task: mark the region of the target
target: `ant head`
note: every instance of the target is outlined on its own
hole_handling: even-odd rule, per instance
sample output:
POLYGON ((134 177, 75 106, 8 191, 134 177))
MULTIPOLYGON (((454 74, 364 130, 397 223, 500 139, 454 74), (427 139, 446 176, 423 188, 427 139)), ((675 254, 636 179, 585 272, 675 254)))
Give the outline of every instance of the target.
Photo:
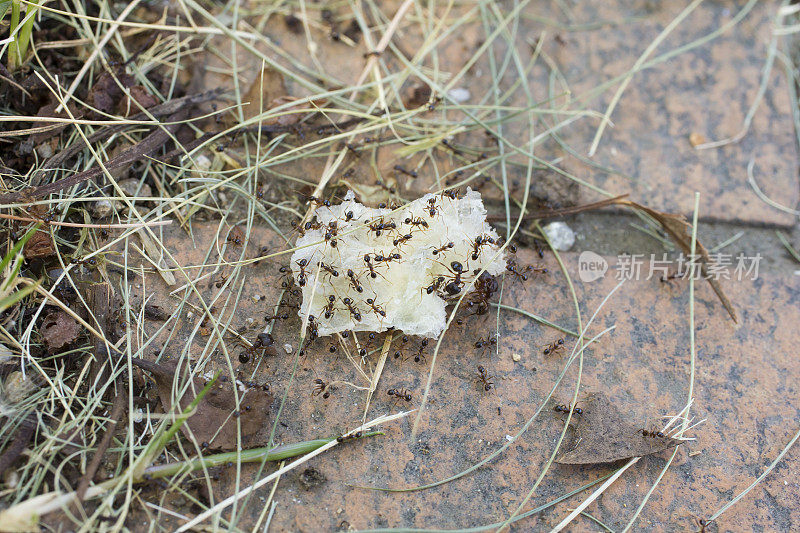
POLYGON ((348 297, 346 297, 343 299, 343 303, 346 305, 348 305, 352 303, 352 299, 348 297))
POLYGON ((305 267, 307 264, 307 259, 301 259, 298 261, 298 265, 302 267, 305 267))
POLYGON ((368 298, 367 300, 366 298, 366 303, 372 305, 370 304, 374 304, 374 299, 370 298, 368 298))
POLYGON ((335 296, 333 295, 329 295, 328 298, 329 302, 334 302, 335 300, 335 296))
POLYGON ((558 339, 557 344, 559 345, 563 345, 564 343, 564 342, 563 338, 559 338, 561 339, 558 339))

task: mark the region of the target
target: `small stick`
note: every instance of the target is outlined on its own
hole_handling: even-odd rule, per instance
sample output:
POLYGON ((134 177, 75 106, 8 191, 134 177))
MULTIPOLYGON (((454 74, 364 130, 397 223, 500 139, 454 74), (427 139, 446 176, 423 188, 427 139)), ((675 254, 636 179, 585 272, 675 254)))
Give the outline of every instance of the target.
POLYGON ((110 419, 102 438, 87 468, 78 485, 76 492, 76 497, 78 502, 82 502, 85 494, 101 463, 104 455, 110 445, 118 423, 122 417, 123 411, 127 403, 127 393, 116 394, 110 415, 110 419))

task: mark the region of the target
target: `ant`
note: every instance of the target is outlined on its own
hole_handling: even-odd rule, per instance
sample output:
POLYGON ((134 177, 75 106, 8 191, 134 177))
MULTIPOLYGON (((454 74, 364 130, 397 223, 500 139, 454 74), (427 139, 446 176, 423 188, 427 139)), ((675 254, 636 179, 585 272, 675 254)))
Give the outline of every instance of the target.
POLYGON ((429 207, 425 208, 428 212, 428 213, 431 218, 435 216, 439 211, 439 209, 435 206, 436 200, 435 196, 434 198, 429 198, 427 202, 429 207))
POLYGON ((429 286, 425 288, 426 293, 430 295, 431 294, 439 289, 442 285, 445 280, 444 276, 440 276, 436 278, 429 286))
POLYGON ((498 291, 499 287, 495 278, 486 272, 483 272, 475 282, 474 287, 474 291, 467 303, 467 307, 471 308, 476 306, 477 308, 473 314, 478 315, 482 315, 487 313, 489 309, 489 301, 494 293, 498 291))
POLYGON ((706 528, 710 525, 710 521, 700 518, 695 518, 700 528, 700 533, 704 533, 706 532, 706 528))
POLYGON ((478 376, 475 380, 482 386, 484 391, 489 391, 494 387, 494 382, 490 380, 494 378, 488 374, 487 370, 481 365, 477 365, 478 376))
POLYGON ((403 354, 403 350, 405 346, 408 342, 409 341, 409 337, 407 335, 403 335, 401 339, 401 345, 399 349, 394 352, 393 356, 396 360, 401 358, 403 354))
POLYGON ((109 238, 110 234, 109 230, 105 228, 101 228, 100 231, 100 236, 102 240, 106 240, 109 238))
POLYGON ((376 254, 374 259, 376 263, 380 262, 384 262, 388 263, 394 260, 400 260, 402 256, 396 252, 385 256, 381 254, 376 254))
POLYGON ((376 334, 372 331, 368 336, 368 340, 366 344, 360 348, 359 353, 359 354, 362 358, 366 356, 369 350, 368 349, 376 338, 376 334))
MULTIPOLYGON (((297 261, 296 263, 300 268, 300 272, 297 279, 299 287, 303 287, 306 285, 307 277, 307 273, 305 269, 308 263, 307 259, 304 258, 297 261)), ((283 269, 286 267, 280 267, 283 269)))
POLYGON ((394 246, 399 246, 407 242, 412 238, 412 234, 406 234, 406 235, 396 238, 392 241, 394 246))
POLYGON ((284 313, 282 314, 266 315, 265 318, 265 322, 269 322, 275 320, 285 320, 289 318, 289 317, 288 313, 284 313))
POLYGON ((458 189, 445 189, 441 194, 442 197, 448 197, 449 199, 454 201, 458 199, 458 193, 459 193, 458 189))
POLYGON ((226 242, 230 243, 236 246, 241 246, 244 242, 244 236, 241 229, 237 226, 234 226, 229 233, 226 239, 226 242))
POLYGON ((509 272, 515 275, 517 279, 523 281, 527 281, 528 277, 526 272, 530 272, 546 274, 548 273, 548 269, 544 267, 536 266, 529 265, 522 269, 512 260, 507 264, 506 269, 509 272))
POLYGON ((471 256, 471 260, 477 260, 481 253, 482 247, 486 245, 495 243, 495 239, 490 236, 486 235, 481 235, 476 237, 473 244, 473 252, 471 256))
POLYGON ((355 216, 353 211, 351 210, 352 211, 347 211, 345 214, 345 222, 350 222, 348 221, 354 220, 355 216))
POLYGON ((427 105, 428 112, 429 111, 433 111, 435 110, 437 105, 442 101, 442 97, 438 96, 436 96, 431 99, 427 105))
POLYGON ((545 355, 549 355, 558 351, 562 350, 564 347, 564 338, 560 338, 555 341, 551 342, 544 347, 543 354, 545 355))
POLYGON ((342 301, 348 308, 352 316, 355 320, 360 322, 362 317, 359 311, 353 304, 353 300, 349 297, 345 297, 342 301))
POLYGON ((335 270, 332 266, 328 265, 323 262, 318 262, 317 265, 319 266, 333 277, 337 277, 339 276, 339 272, 335 270))
POLYGON ((326 200, 323 200, 312 195, 311 195, 306 198, 306 200, 314 204, 318 207, 323 206, 327 207, 331 207, 330 201, 326 200))
POLYGON ((465 274, 463 265, 457 261, 452 261, 451 264, 451 269, 455 274, 453 280, 446 285, 445 285, 444 289, 450 296, 454 296, 460 293, 462 287, 464 283, 461 279, 462 275, 465 274))
POLYGON ((384 223, 383 219, 382 217, 368 224, 369 230, 375 232, 376 237, 380 237, 381 233, 386 230, 396 229, 396 224, 393 222, 384 223))
POLYGON ((358 283, 358 278, 355 274, 352 269, 347 269, 347 276, 350 280, 351 285, 357 292, 361 293, 363 292, 363 288, 359 282, 358 283))
POLYGON ((424 351, 428 344, 428 340, 427 339, 423 339, 420 344, 419 351, 415 354, 414 359, 415 362, 418 363, 423 359, 425 359, 425 356, 424 351))
POLYGON ((643 429, 641 429, 637 431, 637 433, 641 432, 643 437, 663 438, 667 436, 661 431, 650 431, 643 429))
POLYGON ((324 235, 324 239, 334 248, 337 246, 337 242, 336 237, 338 233, 337 229, 337 225, 336 221, 331 221, 328 226, 324 235))
POLYGON ((71 261, 72 264, 79 265, 84 265, 93 268, 97 265, 97 260, 93 257, 86 259, 81 259, 73 258, 71 261))
POLYGON ((418 173, 414 170, 409 171, 397 163, 393 168, 396 171, 406 175, 412 178, 416 178, 418 177, 418 173))
POLYGON ((437 255, 442 254, 447 250, 451 249, 456 245, 451 241, 437 248, 432 251, 432 255, 436 256, 437 255))
POLYGON ((325 319, 330 319, 335 312, 334 305, 336 296, 332 295, 328 295, 328 304, 325 305, 323 309, 325 319))
POLYGON ((483 350, 481 352, 485 352, 486 348, 497 345, 497 338, 493 336, 487 335, 486 339, 480 338, 474 344, 475 349, 483 350))
POLYGON ((365 254, 363 258, 364 261, 370 273, 370 277, 374 279, 377 278, 378 273, 374 270, 374 266, 371 261, 370 255, 369 254, 365 254))
POLYGON ((404 220, 405 224, 412 226, 415 228, 429 228, 428 223, 423 219, 419 217, 415 218, 409 217, 404 220))
POLYGON ((411 393, 404 389, 389 389, 387 392, 390 397, 394 397, 398 400, 404 400, 409 403, 412 399, 411 393))
POLYGON ((330 385, 320 378, 316 378, 314 381, 315 385, 312 391, 311 396, 317 396, 321 394, 324 399, 329 398, 331 391, 327 390, 330 385))
POLYGON ((579 415, 583 413, 582 408, 576 407, 571 407, 565 404, 563 404, 554 406, 554 411, 564 413, 568 413, 571 411, 574 413, 579 415))
POLYGON ((386 317, 386 313, 383 309, 382 307, 378 306, 375 302, 373 298, 368 298, 367 300, 366 298, 366 303, 371 307, 374 312, 382 317, 386 317))
POLYGON ((311 230, 317 230, 321 229, 322 225, 323 224, 319 221, 307 221, 304 226, 304 230, 306 231, 311 230))

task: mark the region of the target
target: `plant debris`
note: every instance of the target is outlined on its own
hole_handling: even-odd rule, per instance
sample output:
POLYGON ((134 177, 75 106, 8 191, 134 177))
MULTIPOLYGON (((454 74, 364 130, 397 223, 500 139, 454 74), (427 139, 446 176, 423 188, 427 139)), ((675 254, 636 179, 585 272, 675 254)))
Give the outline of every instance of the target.
POLYGON ((40 332, 43 340, 50 354, 72 343, 77 339, 81 332, 81 326, 75 319, 62 310, 54 310, 45 317, 40 328, 40 332))
POLYGON ((574 415, 577 420, 575 431, 575 444, 573 448, 557 457, 555 461, 561 464, 603 464, 631 458, 649 455, 677 446, 682 441, 666 436, 653 436, 649 430, 640 428, 627 421, 612 402, 603 393, 594 393, 582 402, 582 414, 574 415))
MULTIPOLYGON (((238 427, 241 426, 241 449, 265 445, 267 439, 261 435, 273 397, 267 385, 257 386, 251 383, 234 382, 238 388, 239 408, 237 405, 231 381, 223 375, 217 382, 213 388, 204 396, 194 412, 180 428, 187 438, 195 440, 199 446, 213 450, 229 451, 239 448, 238 427)), ((185 410, 205 385, 204 379, 196 376, 192 378, 193 383, 180 399, 178 409, 173 402, 173 383, 179 366, 173 362, 161 364, 136 358, 132 358, 132 363, 151 373, 156 384, 158 393, 165 411, 185 410)))

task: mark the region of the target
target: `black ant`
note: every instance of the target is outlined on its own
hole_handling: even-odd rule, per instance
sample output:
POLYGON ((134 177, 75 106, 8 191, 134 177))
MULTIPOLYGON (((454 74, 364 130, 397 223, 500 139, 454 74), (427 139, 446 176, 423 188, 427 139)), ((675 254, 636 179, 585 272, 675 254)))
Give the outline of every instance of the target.
POLYGON ((543 355, 549 355, 558 351, 562 350, 564 347, 564 338, 560 338, 555 341, 551 342, 544 346, 543 355))
POLYGON ((374 312, 382 317, 386 317, 386 313, 381 307, 376 304, 375 303, 374 299, 370 298, 369 298, 365 300, 367 304, 371 307, 374 312))
POLYGON ((322 225, 322 223, 318 221, 307 221, 304 226, 305 231, 321 229, 322 225))
POLYGON ((426 358, 425 357, 424 351, 428 344, 428 340, 427 339, 423 339, 420 344, 420 346, 417 353, 415 354, 414 359, 415 362, 418 363, 422 360, 426 358))
POLYGON ((409 339, 408 335, 404 335, 401 339, 401 345, 399 349, 394 352, 393 356, 395 359, 399 359, 402 357, 404 348, 407 343, 408 343, 409 339))
POLYGON ((576 406, 572 408, 565 404, 563 404, 554 406, 554 411, 564 413, 568 413, 571 411, 576 414, 581 415, 583 412, 582 408, 576 406))
POLYGON ((418 173, 416 171, 412 170, 410 171, 398 164, 394 165, 394 170, 406 175, 412 178, 416 178, 418 177, 418 173))
POLYGON ((339 276, 339 272, 335 270, 332 266, 328 265, 323 262, 318 262, 317 265, 328 273, 332 276, 334 277, 338 277, 339 276))
POLYGON ((371 258, 369 254, 365 254, 363 258, 364 261, 370 273, 370 277, 374 279, 377 278, 378 273, 374 270, 374 266, 371 261, 371 258))
POLYGON ((361 321, 362 317, 358 309, 354 307, 352 298, 346 297, 341 301, 346 305, 352 316, 356 321, 361 321))
POLYGON ((513 261, 509 261, 505 269, 516 276, 516 278, 522 281, 527 281, 528 278, 527 273, 532 271, 535 273, 539 273, 546 274, 549 272, 547 268, 539 266, 535 266, 529 265, 522 269, 513 261))
POLYGON ((351 211, 347 211, 345 214, 345 222, 348 222, 354 219, 354 214, 352 210, 351 211))
POLYGON ((314 204, 318 207, 323 206, 327 207, 331 207, 330 201, 326 200, 323 200, 312 195, 311 195, 306 198, 306 200, 314 204))
POLYGON ((398 400, 404 400, 409 403, 412 399, 411 393, 406 390, 396 389, 389 389, 387 392, 389 396, 394 397, 398 400))
POLYGON ((424 209, 426 209, 428 213, 431 218, 435 216, 438 212, 439 211, 435 204, 436 203, 436 199, 435 197, 433 198, 429 198, 428 201, 428 207, 424 209))
POLYGON ((393 245, 395 246, 399 246, 407 242, 412 238, 412 234, 406 234, 406 235, 398 237, 393 240, 393 245))
POLYGON ((311 396, 316 396, 322 394, 322 397, 325 399, 329 398, 330 394, 330 390, 327 390, 329 386, 325 381, 317 377, 314 381, 315 385, 312 391, 311 396))
POLYGON ((473 248, 473 252, 471 256, 472 260, 477 260, 481 253, 483 245, 484 246, 495 243, 495 239, 490 236, 486 235, 481 235, 475 238, 472 244, 473 248))
POLYGON ((490 380, 494 378, 488 374, 487 370, 481 365, 477 365, 478 376, 476 379, 482 386, 484 391, 489 391, 494 387, 494 382, 490 380))
POLYGON ((454 296, 460 293, 462 287, 464 283, 461 278, 464 273, 464 268, 462 264, 456 260, 451 263, 451 269, 455 274, 453 280, 445 285, 444 289, 450 296, 454 296))
POLYGON ((241 230, 238 226, 234 226, 229 233, 226 239, 227 242, 232 244, 236 246, 241 246, 244 242, 244 237, 241 230))
MULTIPOLYGON (((297 261, 296 263, 300 268, 300 272, 297 277, 298 285, 303 288, 306 284, 307 278, 307 273, 304 268, 308 265, 307 259, 304 258, 297 261)), ((286 267, 281 267, 284 268, 286 267)))
POLYGON ((409 217, 404 220, 404 223, 411 226, 415 228, 428 228, 429 226, 427 222, 423 219, 418 217, 416 218, 409 217))
POLYGON ((488 312, 489 308, 489 301, 495 292, 499 291, 499 287, 495 277, 484 271, 474 283, 474 291, 467 303, 468 308, 477 307, 473 314, 478 315, 482 315, 488 312))
POLYGON ((438 96, 436 96, 431 99, 427 105, 428 112, 429 111, 433 111, 435 110, 437 105, 442 101, 442 97, 438 96))
POLYGON ((402 256, 397 252, 390 254, 386 255, 380 254, 376 254, 374 259, 376 263, 380 262, 384 262, 388 263, 394 260, 400 260, 402 256))
POLYGON ((459 193, 458 189, 445 189, 441 194, 442 197, 448 197, 449 199, 454 201, 454 200, 458 199, 458 193, 459 193))
POLYGON ((110 234, 109 230, 105 228, 101 228, 100 231, 100 236, 102 240, 106 240, 109 238, 110 234))
POLYGON ((347 269, 347 276, 350 280, 351 285, 357 292, 362 293, 364 289, 359 282, 358 278, 355 274, 352 269, 347 269))
POLYGON ((477 349, 484 351, 488 348, 492 346, 497 346, 497 338, 493 336, 487 336, 485 339, 481 338, 473 344, 476 350, 477 349))
POLYGON ((372 332, 368 335, 368 340, 366 344, 360 348, 359 353, 359 354, 362 358, 366 356, 369 352, 368 348, 369 348, 376 337, 376 333, 372 332))
POLYGON ((325 305, 323 309, 325 319, 330 319, 335 312, 334 305, 336 296, 332 295, 328 295, 328 304, 325 305))
POLYGON ((265 318, 265 322, 269 322, 275 320, 285 320, 289 318, 289 317, 288 313, 284 313, 282 314, 266 315, 265 318))
POLYGON ((436 256, 437 255, 442 254, 447 250, 451 249, 456 245, 451 241, 437 248, 432 251, 432 255, 436 256))
POLYGON ((636 433, 641 432, 643 437, 663 438, 667 436, 661 431, 650 431, 643 429, 641 429, 636 433))
POLYGON ((426 294, 431 294, 436 291, 441 287, 445 280, 444 276, 440 276, 436 278, 429 286, 425 288, 426 294))
POLYGON ((97 260, 93 257, 86 259, 80 259, 74 258, 71 260, 71 264, 89 266, 87 267, 94 268, 97 264, 97 260))
POLYGON ((386 223, 383 222, 383 218, 368 223, 369 230, 375 232, 376 237, 380 237, 381 233, 386 230, 396 228, 394 222, 386 223))
POLYGON ((331 221, 328 225, 328 227, 325 232, 324 237, 325 241, 328 242, 334 249, 337 245, 337 241, 335 237, 336 237, 338 233, 337 229, 337 225, 336 221, 331 221))

